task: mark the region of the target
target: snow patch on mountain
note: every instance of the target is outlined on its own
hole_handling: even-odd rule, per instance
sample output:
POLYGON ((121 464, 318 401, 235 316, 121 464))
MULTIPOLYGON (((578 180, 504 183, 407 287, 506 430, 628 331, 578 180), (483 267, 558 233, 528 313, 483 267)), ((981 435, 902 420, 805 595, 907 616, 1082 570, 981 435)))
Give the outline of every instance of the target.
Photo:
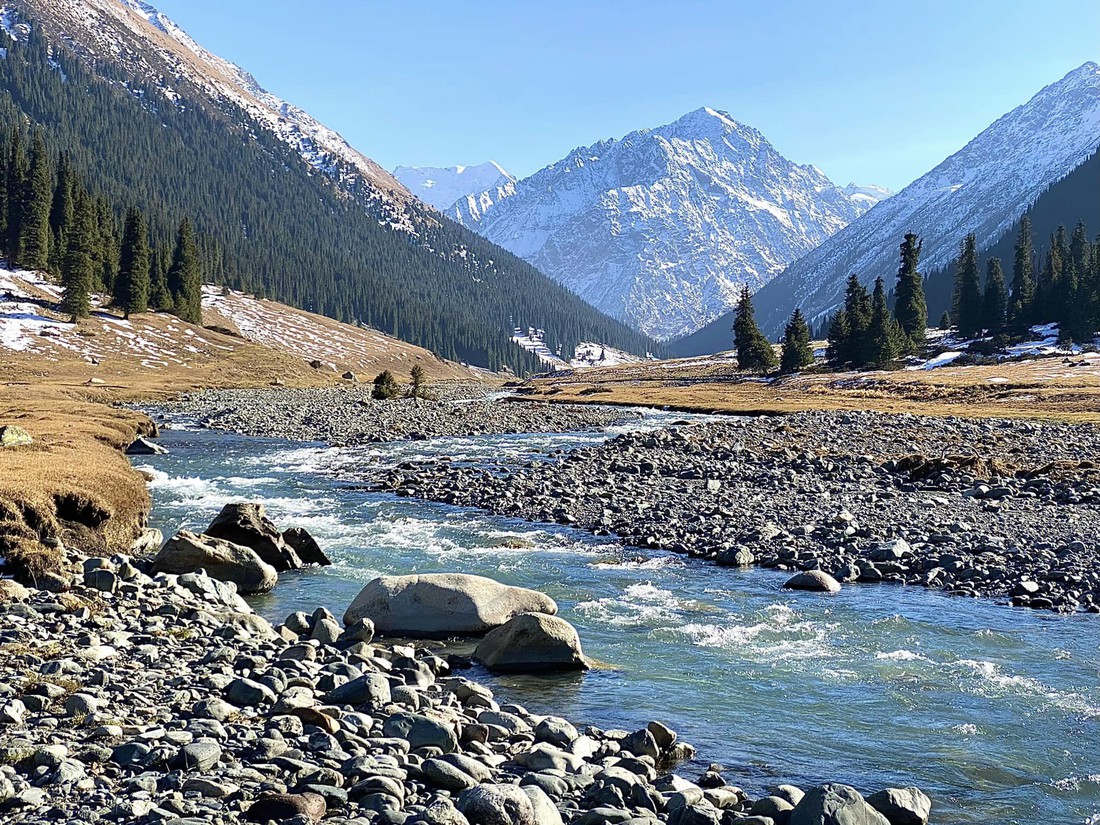
POLYGON ((844 193, 857 204, 862 205, 865 212, 879 202, 888 198, 894 194, 890 189, 872 184, 868 185, 860 185, 853 182, 842 188, 844 193))
POLYGON ((732 307, 743 285, 757 289, 793 261, 859 216, 868 207, 847 195, 815 167, 795 164, 780 155, 758 131, 737 122, 727 113, 706 107, 690 112, 672 124, 575 149, 568 156, 516 184, 514 194, 477 209, 456 209, 453 216, 498 244, 523 257, 598 308, 657 338, 669 338, 693 331, 732 307))

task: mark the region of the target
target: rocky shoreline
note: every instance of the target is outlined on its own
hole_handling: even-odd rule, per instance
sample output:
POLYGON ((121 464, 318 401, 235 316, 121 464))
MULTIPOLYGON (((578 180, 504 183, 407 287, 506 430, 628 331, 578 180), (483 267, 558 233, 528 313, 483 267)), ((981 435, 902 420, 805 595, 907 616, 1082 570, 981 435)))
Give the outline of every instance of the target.
POLYGON ((1100 453, 1100 430, 1092 425, 903 416, 874 413, 809 412, 780 417, 761 417, 672 427, 654 432, 624 434, 607 443, 521 464, 476 468, 436 460, 365 474, 376 489, 619 537, 627 545, 685 553, 732 566, 760 565, 794 571, 823 570, 842 582, 896 582, 939 588, 958 595, 998 597, 1031 608, 1100 611, 1100 474, 1090 459, 1100 453))
POLYGON ((456 673, 468 662, 419 643, 375 639, 373 624, 360 618, 342 629, 332 612, 296 613, 276 628, 250 610, 232 585, 201 573, 153 574, 146 562, 125 557, 83 558, 69 552, 79 570, 64 593, 32 590, 7 581, 0 596, 0 816, 6 824, 119 822, 182 825, 241 822, 354 825, 655 825, 822 825, 845 822, 879 825, 927 822, 930 800, 917 789, 885 789, 865 798, 849 786, 832 784, 805 790, 780 784, 756 800, 725 782, 717 765, 689 781, 674 765, 694 752, 658 721, 636 731, 580 730, 564 718, 534 714, 496 699, 489 689, 456 673))
POLYGON ((434 399, 398 399, 379 401, 372 399, 370 387, 310 389, 210 390, 189 394, 174 402, 139 406, 153 417, 181 416, 195 420, 205 428, 258 437, 270 437, 344 445, 433 438, 536 432, 565 432, 597 428, 638 418, 637 411, 585 405, 562 405, 546 403, 506 403, 487 397, 484 386, 464 384, 433 388, 434 399))

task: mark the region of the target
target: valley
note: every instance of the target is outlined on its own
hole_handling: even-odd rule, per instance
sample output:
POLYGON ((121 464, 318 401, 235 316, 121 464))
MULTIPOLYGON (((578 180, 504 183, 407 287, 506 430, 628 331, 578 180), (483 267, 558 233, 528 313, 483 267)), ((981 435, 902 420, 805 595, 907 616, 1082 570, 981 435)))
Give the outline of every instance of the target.
POLYGON ((1040 41, 1048 15, 1030 15, 1024 50, 1007 7, 993 20, 960 6, 947 28, 934 10, 771 10, 634 6, 611 26, 602 6, 429 8, 334 1, 323 9, 163 0, 182 24, 143 0, 0 0, 0 823, 15 825, 853 825, 1100 824, 1100 182, 1100 66, 1073 44, 1086 19, 1060 11, 1057 49, 1040 41), (869 44, 891 42, 920 23, 920 58, 882 64, 869 44))

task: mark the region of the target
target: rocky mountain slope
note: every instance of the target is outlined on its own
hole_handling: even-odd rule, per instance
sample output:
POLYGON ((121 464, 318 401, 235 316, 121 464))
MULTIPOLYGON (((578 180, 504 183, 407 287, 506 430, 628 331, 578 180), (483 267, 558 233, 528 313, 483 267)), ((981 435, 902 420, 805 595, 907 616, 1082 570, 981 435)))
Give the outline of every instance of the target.
MULTIPOLYGON (((941 164, 800 259, 760 291, 755 299, 758 320, 769 335, 777 335, 793 308, 799 306, 811 321, 818 324, 841 302, 845 279, 852 271, 868 284, 880 275, 889 279, 896 273, 898 245, 905 232, 914 230, 924 238, 923 271, 945 266, 957 252, 957 245, 968 232, 976 233, 980 250, 990 246, 1052 184, 1069 174, 1100 146, 1100 65, 1090 62, 1076 69, 1002 117, 941 164)), ((677 352, 688 355, 729 349, 731 317, 722 317, 696 335, 677 344, 677 352)))
POLYGON ((584 147, 516 184, 515 194, 478 212, 458 210, 456 217, 494 242, 526 259, 601 310, 659 339, 690 333, 732 306, 743 283, 757 289, 795 260, 868 209, 868 196, 850 197, 815 167, 795 164, 782 156, 759 132, 712 108, 699 108, 671 124, 584 147))
POLYGON ((514 194, 516 179, 493 160, 476 166, 430 167, 398 166, 394 172, 394 177, 420 199, 437 210, 463 223, 476 222, 484 212, 496 203, 514 194))

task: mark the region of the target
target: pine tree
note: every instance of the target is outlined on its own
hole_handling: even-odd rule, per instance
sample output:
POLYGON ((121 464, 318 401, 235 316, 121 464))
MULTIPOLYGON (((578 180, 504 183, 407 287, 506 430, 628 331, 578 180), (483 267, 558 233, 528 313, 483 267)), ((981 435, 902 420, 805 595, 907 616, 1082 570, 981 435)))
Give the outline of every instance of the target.
POLYGON ((780 370, 784 373, 794 373, 813 363, 813 352, 810 341, 810 330, 800 310, 796 307, 786 327, 783 345, 780 360, 780 370))
POLYGON ((864 364, 881 368, 889 367, 900 355, 906 339, 904 333, 890 312, 887 301, 884 280, 880 277, 876 279, 872 300, 871 318, 867 332, 867 355, 864 364))
POLYGON ((1060 319, 1062 336, 1068 339, 1091 340, 1096 330, 1096 319, 1093 313, 1095 295, 1091 268, 1092 252, 1086 229, 1082 221, 1077 223, 1070 238, 1065 266, 1064 285, 1063 293, 1066 299, 1060 319))
POLYGON ((19 242, 21 267, 28 269, 46 271, 49 265, 49 250, 51 234, 49 220, 53 197, 49 159, 44 141, 40 133, 36 133, 30 162, 29 172, 24 183, 22 213, 19 242))
POLYGON ((373 382, 372 397, 376 400, 387 400, 395 398, 400 394, 400 388, 393 374, 389 370, 385 370, 376 376, 373 382))
POLYGON ((734 342, 738 355, 738 364, 740 369, 751 372, 765 372, 775 369, 778 364, 773 348, 756 324, 749 288, 744 286, 735 312, 734 333, 734 342))
POLYGON ((27 172, 27 160, 20 133, 17 128, 12 128, 10 139, 6 189, 8 194, 6 253, 10 269, 18 269, 21 265, 21 256, 20 239, 23 211, 23 195, 27 172))
POLYGON ((1023 331, 1031 325, 1035 314, 1036 288, 1034 273, 1034 251, 1030 218, 1025 214, 1021 219, 1016 241, 1014 246, 1013 277, 1011 289, 1010 320, 1011 326, 1017 331, 1023 331))
POLYGON ((127 318, 133 313, 142 313, 148 310, 149 304, 151 259, 147 228, 141 212, 132 206, 127 215, 120 257, 119 275, 116 280, 114 293, 116 302, 124 311, 127 318))
POLYGON ((948 311, 944 311, 939 322, 939 329, 946 331, 951 329, 952 325, 951 316, 948 311))
POLYGON ((79 319, 88 316, 90 311, 90 299, 95 273, 94 247, 96 233, 94 223, 94 206, 88 197, 82 196, 75 207, 73 224, 68 236, 68 244, 62 272, 63 291, 62 296, 62 308, 71 316, 74 323, 79 319))
POLYGON ((179 229, 171 267, 168 273, 168 288, 172 299, 173 311, 180 319, 193 324, 201 324, 201 294, 202 278, 200 270, 199 257, 192 226, 189 219, 184 219, 179 229))
POLYGON ((415 364, 410 371, 410 376, 411 382, 409 390, 409 397, 414 398, 421 398, 425 396, 425 384, 426 378, 424 368, 419 364, 415 364))
POLYGON ((74 204, 73 202, 74 174, 68 152, 59 154, 57 179, 50 213, 51 241, 50 270, 59 272, 62 267, 67 248, 67 234, 72 224, 74 204))
POLYGON ((845 300, 845 310, 848 326, 848 338, 842 352, 844 362, 850 362, 857 366, 866 362, 868 353, 868 330, 871 322, 872 306, 871 296, 855 274, 850 274, 846 285, 845 300))
POLYGON ((829 363, 835 367, 840 367, 849 361, 847 354, 850 348, 851 336, 851 329, 846 310, 842 308, 835 313, 829 323, 828 330, 826 336, 828 341, 827 356, 829 363))
POLYGON ((156 311, 171 311, 173 307, 171 295, 168 286, 168 271, 170 267, 170 260, 163 245, 154 251, 152 258, 150 296, 149 302, 150 308, 156 311))
POLYGON ((995 334, 1003 330, 1006 322, 1006 310, 1008 297, 1005 279, 1000 259, 991 257, 987 262, 987 271, 984 290, 982 315, 984 328, 995 334))
POLYGON ((914 346, 922 346, 925 341, 928 314, 923 279, 918 268, 923 243, 914 233, 907 233, 900 247, 901 262, 899 267, 895 292, 895 303, 894 314, 905 335, 914 346))
POLYGON ((975 234, 969 233, 960 246, 960 252, 956 265, 955 306, 954 314, 960 335, 968 338, 982 333, 982 296, 975 234))

